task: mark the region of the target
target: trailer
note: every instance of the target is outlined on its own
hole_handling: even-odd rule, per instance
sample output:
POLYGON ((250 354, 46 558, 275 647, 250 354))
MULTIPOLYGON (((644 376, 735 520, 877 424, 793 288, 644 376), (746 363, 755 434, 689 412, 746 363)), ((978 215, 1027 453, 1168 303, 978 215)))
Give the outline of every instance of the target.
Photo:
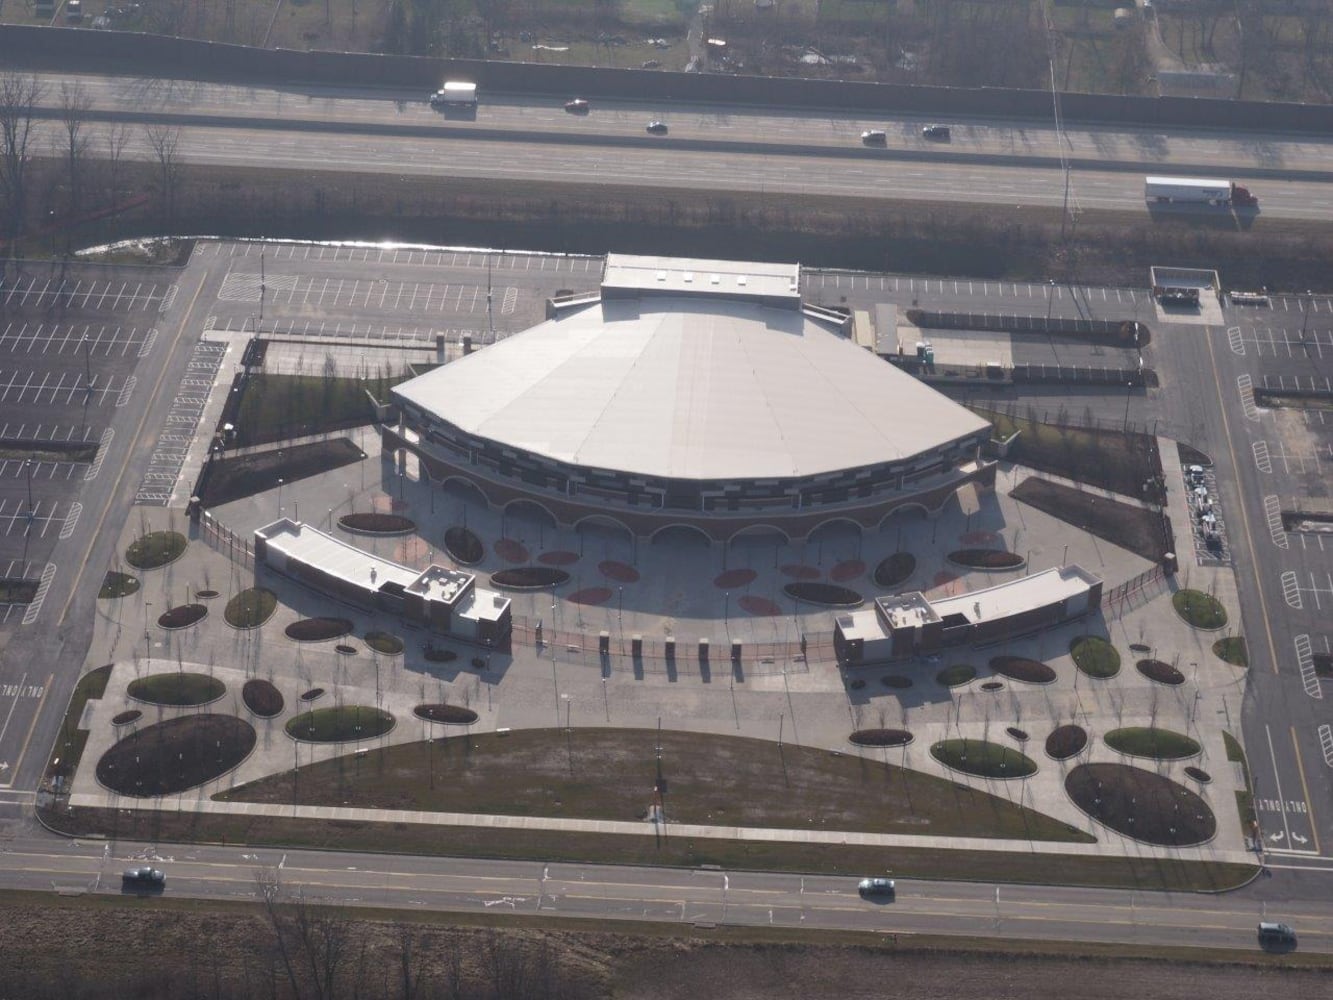
POLYGON ((471 82, 457 81, 446 81, 441 88, 431 95, 429 102, 432 107, 449 106, 462 106, 473 107, 477 105, 477 85, 471 82))
POLYGON ((1252 206, 1257 204, 1257 198, 1246 188, 1230 180, 1158 176, 1147 176, 1145 182, 1145 199, 1150 202, 1222 205, 1233 206, 1252 206))

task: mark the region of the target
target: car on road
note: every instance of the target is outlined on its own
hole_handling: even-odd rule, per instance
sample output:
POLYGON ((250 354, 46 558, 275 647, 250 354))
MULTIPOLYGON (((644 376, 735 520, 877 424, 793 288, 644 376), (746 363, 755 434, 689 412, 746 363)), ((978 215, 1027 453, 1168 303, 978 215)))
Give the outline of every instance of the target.
POLYGON ((894 880, 882 877, 863 878, 858 884, 859 894, 864 897, 878 896, 883 897, 893 897, 896 891, 894 880))
POLYGON ((658 120, 654 120, 647 125, 646 130, 648 133, 656 135, 663 135, 668 133, 668 127, 665 123, 658 120))
POLYGON ((921 134, 925 138, 946 141, 951 138, 951 131, 950 126, 941 124, 928 124, 923 126, 921 134))
POLYGON ((866 130, 861 133, 861 140, 863 144, 880 146, 885 145, 887 140, 886 133, 882 130, 866 130))
POLYGON ((159 889, 165 886, 165 875, 161 870, 146 866, 139 866, 125 870, 122 875, 122 881, 125 886, 152 889, 159 889))
POLYGON ((1296 935, 1292 927, 1284 923, 1264 921, 1258 924, 1258 938, 1262 946, 1269 947, 1294 947, 1297 941, 1296 935))
POLYGON ((589 103, 586 99, 577 98, 567 101, 564 105, 564 111, 577 114, 583 114, 588 113, 590 107, 589 103))

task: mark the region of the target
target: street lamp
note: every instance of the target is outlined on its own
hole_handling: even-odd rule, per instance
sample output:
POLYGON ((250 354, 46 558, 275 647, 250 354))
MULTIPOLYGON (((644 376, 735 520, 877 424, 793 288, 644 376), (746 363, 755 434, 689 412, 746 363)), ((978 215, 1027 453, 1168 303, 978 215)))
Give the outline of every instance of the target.
POLYGON ((87 337, 86 332, 81 336, 81 343, 84 347, 85 363, 85 389, 91 392, 92 386, 90 367, 90 348, 87 337))
POLYGON ((1132 396, 1133 382, 1127 382, 1126 404, 1122 432, 1127 432, 1130 403, 1132 396))
POLYGON ((278 495, 279 515, 281 518, 283 509, 282 504, 282 488, 284 481, 283 477, 278 477, 278 495))
POLYGON ((1308 324, 1309 309, 1312 292, 1307 289, 1303 303, 1303 321, 1301 331, 1301 340, 1304 340, 1308 324))
POLYGON ((28 507, 27 520, 30 527, 35 515, 35 511, 32 493, 32 458, 27 458, 24 463, 27 483, 27 493, 28 507))

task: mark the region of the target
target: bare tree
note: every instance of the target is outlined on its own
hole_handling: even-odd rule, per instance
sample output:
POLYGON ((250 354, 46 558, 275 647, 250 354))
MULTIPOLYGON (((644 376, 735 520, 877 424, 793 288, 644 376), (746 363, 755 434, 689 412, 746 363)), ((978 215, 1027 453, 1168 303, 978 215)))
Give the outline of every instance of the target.
MULTIPOLYGON (((92 100, 80 81, 72 83, 61 82, 61 107, 60 116, 63 133, 57 140, 61 157, 65 163, 69 213, 72 222, 76 221, 82 207, 82 177, 89 141, 85 129, 92 100)), ((66 252, 68 253, 73 231, 72 225, 66 225, 66 252)))
POLYGON ((146 135, 153 153, 158 172, 159 190, 163 204, 164 221, 169 225, 174 221, 176 196, 182 167, 179 151, 180 129, 167 126, 156 126, 150 125, 145 128, 146 135))
POLYGON ((16 237, 21 234, 27 206, 27 174, 35 113, 44 93, 44 87, 36 76, 7 72, 0 76, 0 195, 3 199, 4 223, 9 236, 16 237))
POLYGON ((103 134, 105 149, 105 175, 107 199, 113 206, 119 200, 121 180, 124 168, 125 153, 132 134, 130 126, 122 122, 114 122, 109 124, 103 134))

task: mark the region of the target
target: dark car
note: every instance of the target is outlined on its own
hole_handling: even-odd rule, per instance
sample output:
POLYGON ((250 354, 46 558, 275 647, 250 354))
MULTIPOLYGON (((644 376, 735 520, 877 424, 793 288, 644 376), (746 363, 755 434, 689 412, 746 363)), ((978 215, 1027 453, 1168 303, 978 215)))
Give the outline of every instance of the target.
POLYGON ((564 110, 571 113, 580 114, 588 113, 590 107, 589 102, 585 99, 574 98, 568 101, 564 105, 564 110))
POLYGON ((949 140, 951 137, 951 131, 950 126, 941 124, 929 124, 922 127, 922 136, 926 138, 941 140, 949 140))
POLYGON ((895 883, 892 879, 880 877, 862 879, 858 885, 858 890, 861 896, 874 896, 891 897, 895 895, 895 883))
POLYGON ((646 130, 648 133, 656 135, 663 135, 668 133, 668 126, 662 121, 654 120, 647 125, 646 130))
POLYGON ((165 876, 163 872, 150 866, 141 866, 124 870, 122 877, 122 883, 128 887, 155 889, 163 888, 165 884, 165 876))
POLYGON ((1258 936, 1261 946, 1266 948, 1283 949, 1295 948, 1297 940, 1296 935, 1292 927, 1284 923, 1264 921, 1258 924, 1258 936))

